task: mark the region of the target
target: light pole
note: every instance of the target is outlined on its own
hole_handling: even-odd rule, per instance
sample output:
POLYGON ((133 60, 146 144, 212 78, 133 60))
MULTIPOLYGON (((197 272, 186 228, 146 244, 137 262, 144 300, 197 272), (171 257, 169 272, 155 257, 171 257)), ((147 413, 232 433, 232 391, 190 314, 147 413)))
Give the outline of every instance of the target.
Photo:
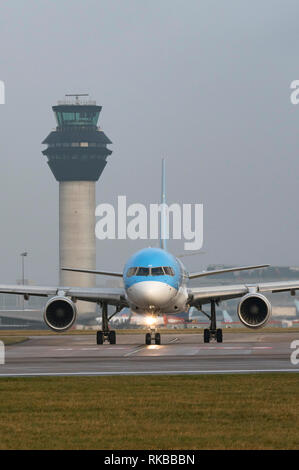
MULTIPOLYGON (((20 255, 22 259, 22 284, 23 286, 25 282, 24 265, 24 260, 26 256, 27 258, 28 253, 26 252, 24 252, 20 255)), ((24 296, 22 296, 22 310, 24 310, 24 296)))

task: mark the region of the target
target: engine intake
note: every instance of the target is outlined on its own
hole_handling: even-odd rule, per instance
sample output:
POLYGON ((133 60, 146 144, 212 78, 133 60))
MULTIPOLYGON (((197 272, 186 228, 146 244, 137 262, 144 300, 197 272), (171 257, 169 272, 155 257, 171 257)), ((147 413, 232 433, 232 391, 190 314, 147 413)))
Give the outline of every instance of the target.
POLYGON ((66 330, 70 328, 76 320, 77 314, 77 309, 75 304, 67 297, 58 296, 50 299, 47 303, 44 310, 44 320, 47 325, 53 330, 57 332, 61 332, 66 330))
POLYGON ((272 308, 270 303, 268 299, 264 296, 260 294, 248 294, 243 297, 238 305, 238 315, 240 320, 246 327, 256 329, 261 327, 266 324, 270 317, 272 308))

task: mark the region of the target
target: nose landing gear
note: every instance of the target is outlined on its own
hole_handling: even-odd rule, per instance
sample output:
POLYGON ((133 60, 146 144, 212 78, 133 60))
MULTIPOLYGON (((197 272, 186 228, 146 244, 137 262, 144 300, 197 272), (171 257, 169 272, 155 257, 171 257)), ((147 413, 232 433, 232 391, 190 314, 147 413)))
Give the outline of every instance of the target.
POLYGON ((160 345, 161 343, 161 337, 160 333, 156 332, 156 330, 152 329, 151 328, 150 332, 146 333, 145 338, 145 344, 147 345, 151 345, 152 341, 154 341, 156 345, 160 345))
POLYGON ((160 333, 155 333, 155 344, 160 345, 161 343, 161 337, 160 333))
POLYGON ((149 310, 150 315, 146 318, 146 322, 148 326, 148 331, 145 336, 145 343, 146 345, 150 345, 153 340, 156 345, 160 345, 161 343, 161 336, 159 332, 158 333, 156 325, 157 319, 157 313, 158 313, 154 308, 154 307, 149 310))
POLYGON ((153 315, 149 317, 148 316, 147 321, 149 329, 145 336, 145 343, 146 345, 150 345, 153 340, 156 345, 160 345, 161 343, 161 336, 156 327, 156 320, 155 315, 153 315))

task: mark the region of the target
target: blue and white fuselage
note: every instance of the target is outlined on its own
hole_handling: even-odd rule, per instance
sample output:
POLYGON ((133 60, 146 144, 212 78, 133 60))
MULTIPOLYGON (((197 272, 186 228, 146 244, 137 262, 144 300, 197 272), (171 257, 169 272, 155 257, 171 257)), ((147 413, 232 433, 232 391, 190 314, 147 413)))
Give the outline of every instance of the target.
POLYGON ((124 286, 128 303, 132 311, 140 314, 159 313, 177 313, 185 311, 188 297, 187 286, 188 275, 182 263, 175 257, 165 250, 158 248, 145 248, 136 253, 129 259, 124 268, 123 274, 124 286))

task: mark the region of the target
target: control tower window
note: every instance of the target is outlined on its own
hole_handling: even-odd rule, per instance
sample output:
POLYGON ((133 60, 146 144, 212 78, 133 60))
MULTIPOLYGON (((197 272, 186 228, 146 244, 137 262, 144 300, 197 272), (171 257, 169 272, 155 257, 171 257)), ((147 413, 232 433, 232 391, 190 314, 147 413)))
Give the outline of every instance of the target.
POLYGON ((96 126, 98 121, 99 113, 98 111, 78 111, 80 112, 75 111, 71 112, 72 111, 57 111, 56 115, 59 126, 68 125, 91 125, 96 126))

